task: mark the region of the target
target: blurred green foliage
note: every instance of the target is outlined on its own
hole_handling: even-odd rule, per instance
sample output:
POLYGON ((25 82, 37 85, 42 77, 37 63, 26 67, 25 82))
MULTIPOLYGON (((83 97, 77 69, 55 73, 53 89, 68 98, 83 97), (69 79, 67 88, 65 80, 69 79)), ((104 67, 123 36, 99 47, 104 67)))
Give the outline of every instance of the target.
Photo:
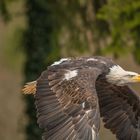
POLYGON ((9 11, 9 8, 8 8, 11 3, 15 1, 19 1, 17 0, 0 0, 0 17, 2 17, 5 22, 7 22, 11 19, 11 15, 9 11))
POLYGON ((140 32, 140 1, 138 0, 132 0, 134 1, 128 0, 123 0, 125 1, 119 0, 108 0, 106 4, 102 7, 97 15, 98 18, 103 20, 108 23, 109 31, 109 36, 111 37, 111 41, 108 48, 106 48, 112 50, 110 51, 117 54, 124 53, 124 51, 128 51, 130 46, 132 48, 134 56, 134 57, 140 64, 140 42, 139 38, 140 32))
MULTIPOLYGON (((71 1, 67 0, 63 1, 57 0, 54 1, 40 2, 44 7, 44 10, 47 6, 51 14, 51 18, 50 15, 48 18, 52 20, 54 25, 53 28, 56 27, 55 30, 54 37, 55 35, 57 44, 56 42, 57 47, 54 48, 60 47, 61 51, 61 55, 64 56, 73 56, 90 52, 93 54, 97 53, 97 51, 99 51, 100 46, 99 42, 101 39, 101 35, 104 36, 106 30, 103 30, 105 29, 107 24, 103 21, 101 23, 101 19, 100 22, 96 17, 96 13, 100 7, 104 4, 103 0, 98 1, 88 0, 89 1, 81 0, 76 0, 78 1, 72 0, 71 1)), ((53 37, 52 40, 54 39, 53 37)))
POLYGON ((1 0, 0 3, 0 16, 2 16, 4 20, 4 21, 8 21, 10 17, 7 9, 7 5, 5 0, 1 0))

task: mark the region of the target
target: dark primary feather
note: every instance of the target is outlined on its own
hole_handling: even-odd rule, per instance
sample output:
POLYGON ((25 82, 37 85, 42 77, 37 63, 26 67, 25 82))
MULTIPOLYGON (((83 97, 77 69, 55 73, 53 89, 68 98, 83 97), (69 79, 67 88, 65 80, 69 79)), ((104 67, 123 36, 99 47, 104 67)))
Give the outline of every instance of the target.
POLYGON ((105 78, 105 74, 109 73, 109 68, 115 65, 112 60, 102 57, 93 57, 93 59, 98 59, 95 61, 86 61, 91 59, 89 58, 79 58, 73 59, 72 57, 70 61, 65 61, 58 65, 54 65, 49 67, 40 77, 37 81, 37 90, 35 95, 38 121, 40 128, 44 129, 43 140, 95 140, 97 139, 99 128, 99 122, 100 112, 103 119, 106 127, 112 131, 116 136, 118 140, 140 140, 140 101, 139 96, 134 93, 130 88, 126 86, 122 87, 116 86, 108 83, 105 78), (78 75, 68 80, 64 78, 65 73, 69 71, 69 70, 73 71, 74 70, 78 70, 78 75), (99 98, 100 109, 99 110, 98 99, 99 98), (91 137, 95 135, 95 139, 91 137), (96 134, 94 134, 93 134, 94 130, 96 134))
POLYGON ((102 79, 99 78, 96 83, 96 89, 98 93, 100 108, 100 112, 104 122, 105 122, 105 127, 111 130, 116 136, 118 140, 140 140, 140 96, 135 93, 127 86, 116 86, 108 83, 102 79))

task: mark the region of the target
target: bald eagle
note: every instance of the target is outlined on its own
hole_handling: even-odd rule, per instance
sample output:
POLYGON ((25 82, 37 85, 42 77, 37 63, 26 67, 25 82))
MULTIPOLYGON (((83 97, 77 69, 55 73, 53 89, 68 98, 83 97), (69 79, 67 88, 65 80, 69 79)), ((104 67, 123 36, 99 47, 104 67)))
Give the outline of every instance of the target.
POLYGON ((105 124, 105 127, 111 130, 118 140, 140 140, 140 96, 131 89, 128 85, 130 83, 140 82, 140 75, 134 72, 126 71, 121 67, 113 62, 111 59, 99 56, 93 57, 67 58, 62 59, 54 63, 45 70, 37 80, 26 84, 23 89, 23 92, 26 94, 34 93, 36 109, 37 109, 37 115, 39 127, 45 131, 42 135, 42 140, 97 140, 100 126, 100 117, 102 117, 105 124))

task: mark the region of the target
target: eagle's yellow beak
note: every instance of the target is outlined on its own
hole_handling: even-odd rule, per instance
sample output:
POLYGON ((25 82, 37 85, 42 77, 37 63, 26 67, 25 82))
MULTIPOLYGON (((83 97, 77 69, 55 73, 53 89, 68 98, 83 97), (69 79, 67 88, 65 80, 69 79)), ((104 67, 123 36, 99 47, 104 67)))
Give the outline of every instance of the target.
POLYGON ((132 79, 137 82, 140 82, 140 75, 136 75, 138 76, 134 76, 132 79))

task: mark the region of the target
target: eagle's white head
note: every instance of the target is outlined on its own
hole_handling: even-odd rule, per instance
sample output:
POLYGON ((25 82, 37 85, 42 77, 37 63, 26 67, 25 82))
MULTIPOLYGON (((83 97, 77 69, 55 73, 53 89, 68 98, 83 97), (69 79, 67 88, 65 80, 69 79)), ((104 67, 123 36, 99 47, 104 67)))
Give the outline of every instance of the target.
POLYGON ((134 72, 126 71, 118 65, 114 65, 116 66, 111 67, 109 72, 106 76, 108 82, 119 86, 128 85, 126 84, 131 83, 140 82, 140 74, 134 72))

